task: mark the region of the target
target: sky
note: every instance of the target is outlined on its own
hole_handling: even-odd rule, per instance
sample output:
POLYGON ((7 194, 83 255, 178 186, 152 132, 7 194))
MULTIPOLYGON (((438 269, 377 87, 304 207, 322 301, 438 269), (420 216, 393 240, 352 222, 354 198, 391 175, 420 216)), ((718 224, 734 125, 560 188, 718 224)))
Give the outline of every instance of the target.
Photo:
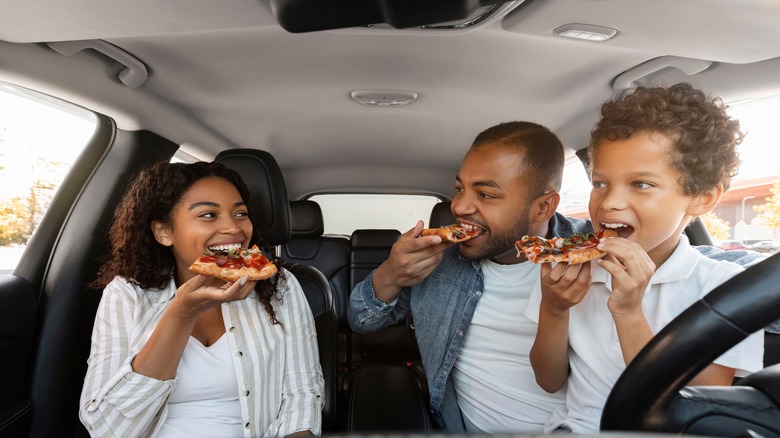
POLYGON ((24 194, 38 175, 33 174, 31 170, 37 158, 42 157, 49 161, 72 163, 84 147, 94 131, 95 122, 74 114, 5 92, 0 84, 0 139, 4 140, 0 145, 0 168, 0 198, 24 194))

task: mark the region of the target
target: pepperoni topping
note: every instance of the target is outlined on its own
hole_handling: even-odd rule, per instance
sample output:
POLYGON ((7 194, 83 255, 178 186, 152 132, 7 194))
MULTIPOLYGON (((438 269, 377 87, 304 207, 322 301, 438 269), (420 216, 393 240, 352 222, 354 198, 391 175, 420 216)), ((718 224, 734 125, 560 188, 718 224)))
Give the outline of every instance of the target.
POLYGON ((245 268, 252 268, 260 270, 271 263, 259 250, 255 245, 250 249, 246 249, 226 251, 218 254, 201 256, 197 261, 201 263, 212 263, 221 268, 238 269, 245 268))
POLYGON ((615 234, 613 230, 603 230, 597 233, 581 234, 574 235, 567 238, 559 238, 548 239, 537 236, 525 236, 515 244, 519 256, 523 251, 532 263, 539 258, 548 255, 556 255, 567 254, 572 251, 590 248, 597 246, 602 237, 613 237, 615 234))

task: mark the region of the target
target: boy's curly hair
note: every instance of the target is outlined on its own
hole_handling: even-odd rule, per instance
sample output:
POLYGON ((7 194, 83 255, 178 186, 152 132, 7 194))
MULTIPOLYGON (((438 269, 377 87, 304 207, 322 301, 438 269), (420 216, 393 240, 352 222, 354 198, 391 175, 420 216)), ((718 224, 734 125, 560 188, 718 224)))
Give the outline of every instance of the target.
POLYGON ((671 139, 674 145, 670 163, 683 174, 680 183, 686 195, 695 196, 722 184, 724 191, 729 188, 731 178, 737 174, 740 162, 736 147, 742 142, 744 135, 740 130, 739 121, 730 118, 726 111, 726 106, 720 98, 714 98, 688 84, 683 83, 668 87, 639 87, 633 90, 625 90, 601 106, 601 119, 592 131, 588 152, 591 162, 595 151, 604 140, 626 139, 643 132, 658 132, 671 139))
MULTIPOLYGON (((199 180, 210 177, 223 178, 234 185, 244 201, 248 203, 250 195, 249 189, 236 172, 219 163, 198 162, 194 163, 173 163, 162 161, 141 170, 131 182, 115 212, 108 236, 110 241, 109 251, 92 286, 104 288, 115 276, 120 276, 144 289, 164 289, 174 275, 176 264, 172 249, 157 242, 152 232, 151 223, 156 220, 172 226, 172 214, 184 194, 199 180)), ((276 324, 275 312, 270 302, 283 271, 279 269, 276 277, 257 283, 256 290, 264 307, 276 324)))

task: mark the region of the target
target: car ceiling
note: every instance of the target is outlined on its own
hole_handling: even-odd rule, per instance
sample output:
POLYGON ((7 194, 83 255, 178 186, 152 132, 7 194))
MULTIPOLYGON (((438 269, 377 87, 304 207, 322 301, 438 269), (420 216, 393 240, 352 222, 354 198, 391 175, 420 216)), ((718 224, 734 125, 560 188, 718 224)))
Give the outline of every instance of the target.
POLYGON ((560 136, 570 154, 585 146, 600 104, 612 94, 614 84, 689 81, 734 102, 769 93, 780 94, 780 2, 773 0, 530 0, 503 3, 486 21, 466 29, 395 29, 384 24, 302 33, 289 33, 278 24, 268 1, 138 0, 127 2, 41 0, 33 2, 3 2, 0 20, 0 80, 37 89, 111 116, 122 130, 148 129, 182 145, 182 151, 198 159, 210 159, 224 148, 255 147, 273 153, 284 171, 291 199, 317 192, 425 192, 449 196, 454 174, 466 148, 481 130, 507 120, 531 120, 548 126, 560 136), (92 49, 65 55, 53 49, 58 42, 99 40, 125 51, 146 68, 148 76, 135 88, 124 85, 118 77, 124 66, 92 49), (399 90, 419 93, 417 101, 400 108, 368 108, 357 104, 349 95, 354 90, 399 90), (568 22, 606 26, 618 30, 616 37, 600 43, 562 38, 552 32, 568 22))

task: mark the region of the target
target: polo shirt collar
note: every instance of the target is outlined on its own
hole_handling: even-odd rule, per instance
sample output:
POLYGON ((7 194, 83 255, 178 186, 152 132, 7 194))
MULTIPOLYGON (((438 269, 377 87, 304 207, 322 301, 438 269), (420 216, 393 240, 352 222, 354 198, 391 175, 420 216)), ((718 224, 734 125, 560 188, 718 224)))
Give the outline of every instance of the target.
MULTIPOLYGON (((691 247, 687 236, 681 235, 677 246, 672 254, 661 266, 656 268, 648 286, 648 291, 652 285, 672 282, 688 278, 692 274, 695 267, 695 263, 690 263, 699 255, 697 251, 691 247)), ((611 276, 607 271, 599 266, 595 260, 591 264, 592 272, 592 283, 604 283, 606 287, 611 293, 611 276)))

